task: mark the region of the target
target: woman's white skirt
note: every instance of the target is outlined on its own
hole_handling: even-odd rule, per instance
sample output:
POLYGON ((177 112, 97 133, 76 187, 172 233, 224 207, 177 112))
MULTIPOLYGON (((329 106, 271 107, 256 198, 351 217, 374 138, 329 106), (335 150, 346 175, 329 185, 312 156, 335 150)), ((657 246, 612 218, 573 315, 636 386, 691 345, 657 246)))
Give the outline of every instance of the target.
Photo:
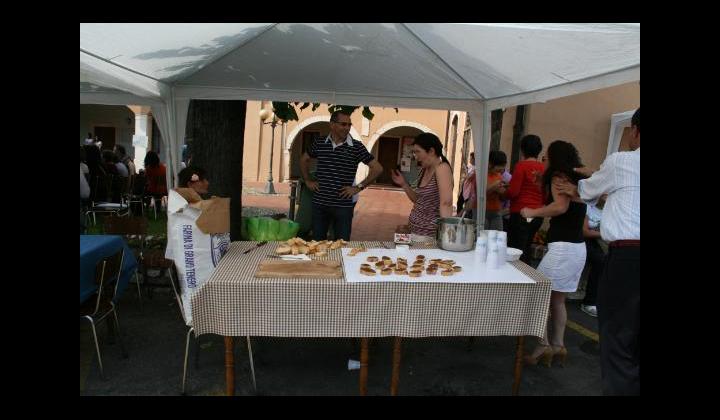
POLYGON ((537 269, 541 273, 547 277, 552 281, 552 290, 559 292, 575 292, 582 274, 586 259, 586 243, 552 242, 548 244, 548 251, 541 261, 537 269))

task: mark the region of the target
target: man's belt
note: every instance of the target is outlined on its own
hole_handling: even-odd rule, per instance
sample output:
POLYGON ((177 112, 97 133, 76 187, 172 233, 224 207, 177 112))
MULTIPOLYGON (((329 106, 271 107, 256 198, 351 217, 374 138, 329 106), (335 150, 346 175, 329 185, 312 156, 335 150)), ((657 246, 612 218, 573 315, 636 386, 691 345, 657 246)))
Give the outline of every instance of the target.
POLYGON ((618 241, 613 241, 609 243, 609 247, 613 248, 628 247, 639 247, 640 245, 640 240, 616 240, 618 241))

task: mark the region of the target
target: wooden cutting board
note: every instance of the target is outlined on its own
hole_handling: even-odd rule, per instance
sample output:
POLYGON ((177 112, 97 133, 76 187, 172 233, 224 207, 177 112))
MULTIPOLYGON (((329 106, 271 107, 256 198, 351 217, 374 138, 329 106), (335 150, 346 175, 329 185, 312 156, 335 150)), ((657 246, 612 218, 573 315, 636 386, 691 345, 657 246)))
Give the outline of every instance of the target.
POLYGON ((320 261, 316 260, 310 261, 292 261, 273 259, 264 259, 258 266, 255 276, 257 278, 343 278, 343 274, 342 263, 338 261, 320 261))

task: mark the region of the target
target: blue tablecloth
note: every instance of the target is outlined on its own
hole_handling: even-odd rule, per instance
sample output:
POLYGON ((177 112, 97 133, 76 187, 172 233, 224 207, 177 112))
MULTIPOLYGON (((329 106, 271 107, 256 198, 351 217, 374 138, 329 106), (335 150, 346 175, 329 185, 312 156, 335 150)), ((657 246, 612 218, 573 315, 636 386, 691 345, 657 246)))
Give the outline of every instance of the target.
POLYGON ((95 272, 97 263, 103 259, 115 253, 121 248, 125 249, 123 261, 123 266, 118 287, 117 294, 114 301, 117 301, 127 287, 130 279, 135 272, 138 264, 136 259, 133 253, 122 236, 116 235, 80 235, 80 302, 81 304, 97 291, 97 286, 95 282, 95 272))

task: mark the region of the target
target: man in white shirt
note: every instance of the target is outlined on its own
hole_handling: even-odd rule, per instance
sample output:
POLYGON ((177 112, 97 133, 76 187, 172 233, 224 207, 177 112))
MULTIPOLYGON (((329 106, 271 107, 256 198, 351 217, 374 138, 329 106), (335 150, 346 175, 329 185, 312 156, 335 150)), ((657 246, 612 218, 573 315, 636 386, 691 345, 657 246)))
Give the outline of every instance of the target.
POLYGON ((603 277, 598 287, 597 307, 598 311, 603 395, 640 395, 640 167, 640 109, 638 108, 632 118, 631 128, 630 151, 611 154, 592 176, 584 167, 575 170, 591 177, 580 181, 576 187, 568 183, 556 183, 560 191, 571 196, 578 196, 587 202, 593 202, 604 194, 609 194, 603 212, 600 230, 602 239, 610 243, 603 277))
POLYGON ((120 162, 126 166, 127 170, 128 176, 136 174, 136 168, 132 158, 128 157, 126 152, 125 147, 117 143, 114 147, 114 151, 118 157, 120 162))
POLYGON ((127 166, 123 163, 118 160, 118 161, 114 163, 120 177, 127 178, 129 177, 129 174, 127 166))

